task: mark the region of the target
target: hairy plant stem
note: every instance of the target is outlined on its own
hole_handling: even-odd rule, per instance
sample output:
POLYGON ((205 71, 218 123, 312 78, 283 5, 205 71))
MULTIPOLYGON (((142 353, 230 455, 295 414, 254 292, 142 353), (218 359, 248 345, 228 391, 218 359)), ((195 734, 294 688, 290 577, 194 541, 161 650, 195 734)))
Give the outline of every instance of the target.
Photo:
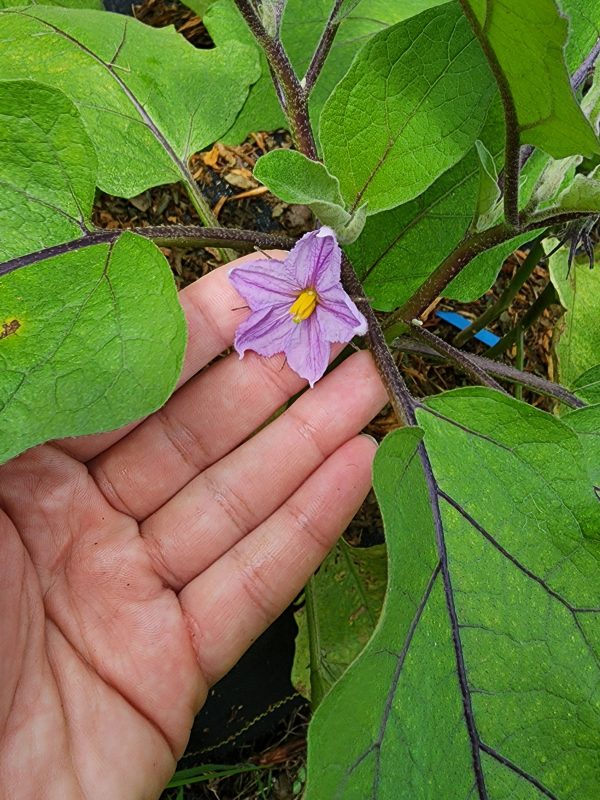
POLYGON ((489 357, 494 357, 504 352, 511 346, 517 342, 521 332, 529 327, 543 312, 548 307, 558 301, 558 297, 553 284, 549 282, 545 288, 514 328, 508 333, 495 345, 486 352, 489 357))
MULTIPOLYGON (((476 364, 489 374, 513 384, 521 385, 540 395, 552 397, 572 408, 582 408, 588 404, 561 386, 540 377, 532 373, 522 371, 510 365, 494 361, 482 356, 469 354, 471 362, 476 364)), ((448 358, 424 343, 420 343, 415 341, 407 335, 403 335, 393 341, 392 348, 407 352, 421 355, 438 360, 449 361, 448 358)))
MULTIPOLYGON (((209 205, 207 200, 203 195, 187 166, 182 172, 183 183, 192 204, 201 222, 207 227, 214 228, 218 228, 218 221, 209 205)), ((224 264, 234 259, 237 255, 232 250, 225 248, 218 248, 219 254, 224 264)))
POLYGON ((339 17, 339 13, 344 0, 335 0, 334 4, 327 22, 304 77, 301 82, 307 97, 309 96, 321 72, 334 40, 341 21, 339 17))
POLYGON ((454 364, 463 372, 473 378, 475 382, 487 386, 503 393, 507 392, 482 368, 472 359, 470 355, 459 350, 415 322, 409 324, 411 333, 416 339, 419 339, 429 346, 435 351, 454 364))
POLYGON ((378 370, 398 419, 403 425, 412 426, 416 425, 415 404, 402 375, 387 344, 382 328, 348 258, 343 254, 341 273, 344 286, 368 322, 368 343, 378 370))
POLYGON ((46 259, 52 258, 90 246, 102 244, 111 244, 126 232, 138 234, 152 240, 159 246, 174 247, 200 247, 226 245, 248 251, 255 249, 290 249, 296 241, 287 237, 249 230, 218 228, 205 228, 198 226, 151 226, 142 228, 101 230, 88 233, 79 239, 50 247, 0 263, 0 276, 8 274, 14 271, 46 259))
POLYGON ((317 150, 308 115, 307 101, 308 97, 289 60, 280 40, 271 36, 267 31, 255 10, 250 0, 235 0, 237 8, 257 41, 264 51, 276 81, 276 90, 279 86, 279 97, 283 96, 284 104, 283 110, 289 122, 293 139, 299 150, 313 160, 317 160, 317 150))
MULTIPOLYGON (((576 71, 572 74, 570 82, 574 93, 579 89, 593 69, 600 53, 600 38, 598 38, 595 43, 590 52, 576 71)), ((524 167, 535 151, 535 147, 531 145, 523 145, 520 150, 520 170, 524 167)), ((498 184, 500 189, 503 190, 504 184, 504 170, 502 170, 498 177, 498 184)))
POLYGON ((522 221, 519 228, 515 230, 512 226, 502 223, 481 232, 469 235, 444 260, 408 301, 388 318, 386 328, 398 322, 414 319, 439 296, 458 273, 479 254, 518 235, 529 231, 539 233, 541 229, 561 225, 574 220, 589 218, 590 212, 570 211, 566 212, 556 207, 532 214, 522 221))
POLYGON ((449 256, 445 259, 405 304, 392 314, 388 320, 388 325, 418 317, 419 313, 438 297, 457 274, 474 258, 480 253, 513 237, 514 229, 506 224, 502 223, 484 231, 467 236, 449 256))
MULTIPOLYGON (((517 329, 516 352, 515 365, 518 370, 522 371, 524 367, 525 357, 525 353, 524 330, 522 326, 518 324, 517 329)), ((515 398, 522 401, 523 397, 522 384, 515 384, 515 398)))
POLYGON ((520 156, 520 130, 508 82, 493 50, 490 46, 477 18, 466 0, 460 0, 460 4, 467 19, 487 59, 499 89, 504 111, 505 121, 505 153, 503 183, 504 197, 504 212, 506 223, 516 228, 519 224, 519 178, 521 165, 520 156))
POLYGON ((507 309, 521 288, 528 279, 545 253, 542 243, 546 230, 535 239, 528 254, 508 285, 496 302, 490 306, 475 320, 466 328, 458 333, 453 340, 454 347, 461 347, 479 331, 487 325, 499 317, 502 312, 507 309))

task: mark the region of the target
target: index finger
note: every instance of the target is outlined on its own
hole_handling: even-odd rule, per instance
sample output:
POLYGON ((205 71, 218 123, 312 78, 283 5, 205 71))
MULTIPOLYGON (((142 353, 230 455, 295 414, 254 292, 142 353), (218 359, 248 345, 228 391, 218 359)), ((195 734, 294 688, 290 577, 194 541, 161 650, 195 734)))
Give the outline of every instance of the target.
MULTIPOLYGON (((183 367, 176 388, 180 387, 201 369, 232 344, 235 331, 241 319, 239 296, 227 278, 228 270, 239 264, 256 258, 256 254, 250 253, 214 270, 183 289, 179 294, 179 300, 186 316, 188 331, 188 338, 183 367)), ((70 455, 82 461, 91 459, 124 437, 142 422, 142 418, 114 431, 57 440, 56 444, 70 455)), ((286 251, 274 250, 267 253, 275 259, 282 259, 287 255, 286 251)))

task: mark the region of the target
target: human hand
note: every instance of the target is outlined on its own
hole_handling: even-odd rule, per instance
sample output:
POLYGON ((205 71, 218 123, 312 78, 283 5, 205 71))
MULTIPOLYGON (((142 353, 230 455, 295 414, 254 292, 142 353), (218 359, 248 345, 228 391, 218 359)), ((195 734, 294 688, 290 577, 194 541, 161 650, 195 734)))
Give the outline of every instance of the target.
POLYGON ((374 443, 357 434, 385 403, 384 391, 368 353, 355 353, 252 438, 247 438, 304 384, 277 356, 267 360, 250 353, 241 361, 233 353, 200 370, 231 344, 235 328, 245 315, 240 299, 221 268, 184 290, 180 297, 188 319, 189 341, 179 389, 164 407, 141 423, 115 432, 38 446, 0 467, 0 789, 3 799, 146 798, 158 796, 184 750, 194 717, 213 683, 225 674, 259 634, 279 615, 301 589, 358 508, 369 488, 374 443))

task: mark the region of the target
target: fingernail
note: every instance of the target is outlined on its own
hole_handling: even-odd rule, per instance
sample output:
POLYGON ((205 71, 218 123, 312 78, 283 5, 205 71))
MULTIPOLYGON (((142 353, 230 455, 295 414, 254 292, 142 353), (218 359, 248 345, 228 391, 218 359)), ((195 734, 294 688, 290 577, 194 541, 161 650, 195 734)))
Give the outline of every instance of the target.
POLYGON ((379 443, 376 438, 371 435, 367 433, 362 433, 359 435, 363 436, 371 441, 378 447, 379 443))

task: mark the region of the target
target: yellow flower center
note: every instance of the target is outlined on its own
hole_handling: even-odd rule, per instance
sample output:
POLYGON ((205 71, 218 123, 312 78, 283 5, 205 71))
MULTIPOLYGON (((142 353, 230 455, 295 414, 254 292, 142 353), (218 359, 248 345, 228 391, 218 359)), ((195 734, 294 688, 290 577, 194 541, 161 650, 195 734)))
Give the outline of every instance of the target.
POLYGON ((318 297, 316 291, 311 288, 302 291, 290 308, 289 312, 292 316, 292 321, 295 323, 299 323, 309 317, 314 311, 318 301, 318 297))

